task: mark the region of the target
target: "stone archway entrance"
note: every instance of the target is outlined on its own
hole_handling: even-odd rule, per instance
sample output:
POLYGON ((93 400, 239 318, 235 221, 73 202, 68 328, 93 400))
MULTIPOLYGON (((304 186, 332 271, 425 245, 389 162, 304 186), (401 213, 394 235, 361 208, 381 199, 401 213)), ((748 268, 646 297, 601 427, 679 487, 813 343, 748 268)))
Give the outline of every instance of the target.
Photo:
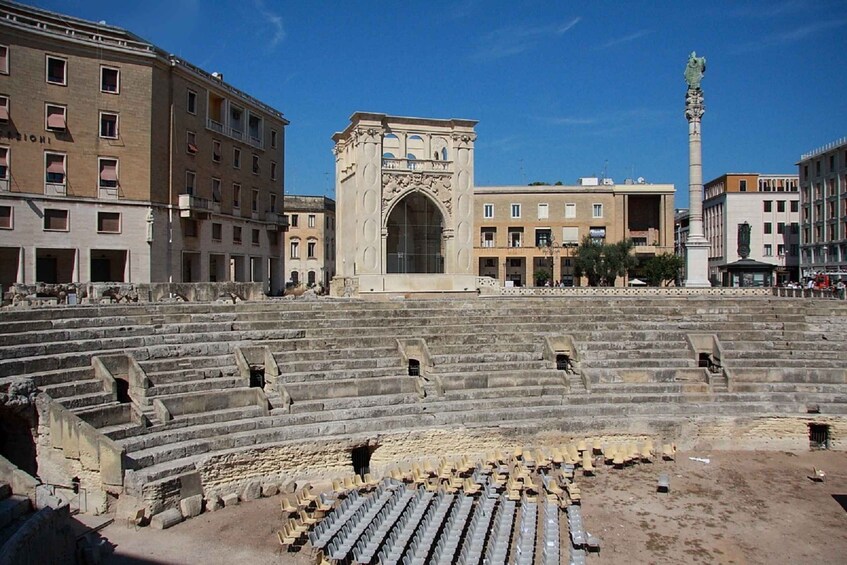
POLYGON ((398 273, 444 273, 444 255, 442 234, 444 227, 444 220, 438 207, 425 195, 419 192, 413 192, 405 197, 394 207, 389 216, 387 224, 386 257, 386 272, 391 274, 398 273))

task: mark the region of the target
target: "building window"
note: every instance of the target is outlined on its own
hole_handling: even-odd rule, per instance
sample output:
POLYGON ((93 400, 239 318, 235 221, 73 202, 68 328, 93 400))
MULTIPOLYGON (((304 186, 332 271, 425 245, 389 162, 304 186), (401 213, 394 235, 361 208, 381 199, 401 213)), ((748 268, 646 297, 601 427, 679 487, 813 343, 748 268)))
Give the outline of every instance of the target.
POLYGON ((221 162, 221 143, 217 140, 213 140, 212 145, 213 146, 212 157, 213 162, 221 162))
POLYGON ((765 257, 769 257, 773 255, 772 249, 772 245, 770 244, 765 244, 764 247, 763 254, 765 257))
POLYGON ((118 185, 118 160, 113 158, 99 158, 99 188, 116 188, 118 185))
POLYGON ((115 139, 119 138, 118 121, 118 114, 105 112, 100 112, 100 138, 115 139))
POLYGON ((272 212, 276 212, 277 197, 275 193, 270 195, 270 200, 269 211, 272 212))
POLYGON ((260 170, 259 161, 259 156, 254 154, 253 156, 252 154, 252 173, 258 175, 260 170))
POLYGON ((0 96, 0 122, 8 122, 10 114, 10 109, 9 98, 6 96, 0 96))
POLYGON ((234 148, 233 151, 233 168, 238 169, 240 169, 241 165, 241 150, 238 148, 234 148))
POLYGON ((257 229, 253 229, 252 232, 252 245, 257 246, 260 244, 260 231, 257 229))
POLYGON ((593 210, 592 217, 595 218, 602 218, 603 216, 603 204, 598 204, 594 203, 592 209, 593 210))
POLYGON ((309 229, 310 228, 315 228, 316 222, 316 216, 313 214, 309 214, 307 220, 309 229))
POLYGON ((496 233, 496 228, 489 227, 481 228, 481 246, 484 248, 491 248, 495 247, 496 233))
POLYGON ((552 244, 552 231, 548 228, 543 229, 536 229, 535 234, 535 243, 536 247, 546 247, 552 244))
POLYGON ((572 219, 576 218, 576 203, 565 203, 565 219, 572 219))
POLYGON ((192 195, 194 194, 196 176, 195 172, 191 171, 186 171, 186 175, 185 194, 192 195))
POLYGON ((46 173, 45 178, 46 183, 51 184, 65 184, 66 174, 66 154, 50 153, 45 153, 45 169, 46 173))
POLYGON ((212 240, 217 241, 221 241, 222 237, 222 223, 212 223, 212 240))
POLYGON ((240 208, 241 192, 241 185, 234 182, 233 187, 233 208, 238 209, 240 208))
POLYGON ((492 204, 484 204, 483 211, 483 217, 486 219, 493 219, 494 215, 494 205, 492 204))
POLYGON ((46 60, 46 81, 49 83, 63 86, 67 84, 67 60, 47 55, 46 60))
POLYGON ((187 111, 192 114, 196 114, 197 94, 195 91, 189 89, 187 92, 187 111))
POLYGON ((295 240, 290 241, 290 258, 293 259, 299 259, 299 241, 295 240))
POLYGON ((771 234, 772 232, 772 224, 771 222, 767 222, 765 223, 764 224, 764 234, 771 234))
POLYGON ((278 232, 276 231, 268 231, 267 233, 269 245, 274 246, 278 245, 278 232))
POLYGON ((278 133, 277 131, 272 129, 271 132, 271 148, 275 149, 276 147, 277 149, 277 139, 278 133))
POLYGON ((10 206, 0 206, 0 229, 13 229, 13 208, 10 206))
POLYGON ((785 256, 786 253, 784 252, 786 251, 785 246, 784 244, 778 244, 777 248, 778 246, 777 252, 779 256, 785 256))
POLYGON ((275 162, 271 162, 270 167, 270 176, 271 180, 277 180, 277 165, 275 162))
POLYGON ((568 244, 579 244, 579 227, 563 227, 563 233, 562 242, 568 244))
POLYGON ((297 214, 292 214, 291 217, 291 224, 290 222, 291 227, 298 227, 299 219, 299 215, 297 214))
POLYGON ((67 112, 66 107, 52 104, 46 104, 46 120, 45 129, 52 131, 63 131, 67 129, 66 111, 67 112))
POLYGON ((784 234, 785 232, 785 223, 783 222, 779 222, 777 225, 777 233, 780 234, 784 234))
POLYGON ((241 244, 242 242, 242 228, 239 226, 233 226, 233 243, 236 244, 241 244))
POLYGON ((747 180, 745 179, 740 179, 739 182, 739 191, 742 192, 746 192, 747 190, 747 180))
POLYGON ((121 214, 116 212, 97 212, 97 229, 98 233, 107 233, 116 234, 121 233, 121 214))
POLYGON ((791 234, 799 234, 799 223, 795 222, 794 222, 790 224, 790 228, 791 234))
POLYGON ((186 150, 188 154, 193 155, 198 154, 198 148, 196 142, 196 133, 192 131, 186 131, 186 141, 187 145, 186 150))
POLYGON ((785 202, 784 200, 781 200, 777 201, 777 212, 785 212, 785 202))
POLYGON ((119 69, 107 67, 101 67, 101 91, 103 92, 117 94, 119 93, 119 78, 120 74, 119 69))
POLYGON ((307 242, 307 248, 308 258, 312 258, 312 259, 316 258, 316 249, 317 243, 314 241, 311 241, 307 242))
POLYGON ((790 211, 795 213, 799 211, 799 202, 795 200, 796 201, 791 201, 790 206, 790 211))
POLYGON ((211 184, 212 186, 212 195, 214 203, 221 203, 221 183, 220 179, 216 178, 212 178, 211 184))
POLYGON ((789 251, 791 257, 792 256, 797 256, 799 252, 799 245, 797 244, 791 244, 789 251))
POLYGON ((9 52, 8 47, 4 45, 0 45, 0 74, 9 74, 9 52))
POLYGON ((513 203, 512 205, 511 203, 511 218, 514 219, 519 219, 521 216, 521 206, 522 205, 513 203))
POLYGON ((252 212, 258 212, 259 208, 259 192, 257 189, 253 189, 252 193, 252 197, 251 208, 252 212))
POLYGON ((53 209, 45 208, 43 216, 43 227, 44 231, 68 231, 68 227, 69 223, 68 218, 68 211, 66 210, 53 209))
POLYGON ((518 230, 509 230, 509 246, 513 248, 520 248, 522 245, 522 231, 518 230))
POLYGON ((770 200, 765 200, 764 202, 763 200, 764 208, 764 212, 772 212, 772 201, 770 200))
POLYGON ((538 206, 538 219, 549 219, 549 207, 547 203, 539 203, 538 206))
MULTIPOLYGON (((9 169, 10 153, 8 147, 0 147, 0 180, 8 181, 9 177, 9 169)), ((1 188, 4 190, 8 190, 8 186, 1 188)))

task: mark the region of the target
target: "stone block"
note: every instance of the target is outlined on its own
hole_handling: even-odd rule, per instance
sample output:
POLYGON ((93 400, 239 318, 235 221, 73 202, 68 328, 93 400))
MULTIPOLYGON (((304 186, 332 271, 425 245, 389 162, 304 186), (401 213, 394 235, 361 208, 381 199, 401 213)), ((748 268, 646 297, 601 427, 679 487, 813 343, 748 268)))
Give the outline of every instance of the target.
POLYGON ((246 484, 241 493, 241 499, 245 501, 254 500, 261 498, 261 483, 257 480, 251 480, 246 484))
POLYGON ((206 502, 206 510, 210 512, 214 512, 223 508, 224 506, 222 501, 220 497, 216 495, 212 495, 206 502))
POLYGON ((261 493, 263 497, 270 497, 274 496, 278 494, 279 490, 278 485, 271 483, 262 485, 261 489, 261 493))
POLYGON ((296 485, 295 481, 291 480, 286 480, 281 484, 279 488, 279 492, 283 494, 289 494, 294 493, 296 489, 296 485))
POLYGON ((199 515, 202 511, 202 505, 203 499, 202 495, 198 494, 180 500, 180 510, 184 518, 191 518, 199 515))
POLYGON ((223 505, 226 507, 237 505, 239 502, 239 498, 238 494, 234 493, 229 493, 231 494, 224 495, 222 498, 223 505))
POLYGON ((158 529, 166 529, 175 525, 183 521, 183 516, 179 509, 173 508, 172 509, 166 510, 153 516, 150 523, 151 527, 158 529))

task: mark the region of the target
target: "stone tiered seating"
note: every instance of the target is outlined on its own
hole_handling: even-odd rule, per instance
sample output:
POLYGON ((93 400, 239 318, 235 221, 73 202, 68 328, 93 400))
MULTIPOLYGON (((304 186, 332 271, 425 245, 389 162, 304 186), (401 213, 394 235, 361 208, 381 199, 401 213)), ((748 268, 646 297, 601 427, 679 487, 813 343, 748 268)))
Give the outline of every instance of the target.
POLYGON ((477 299, 368 302, 355 301, 275 302, 228 304, 161 304, 75 307, 3 311, 0 321, 0 391, 14 378, 28 375, 39 387, 125 448, 134 484, 154 483, 195 469, 210 457, 319 438, 362 436, 434 426, 549 426, 553 421, 588 427, 599 421, 609 425, 639 416, 669 422, 682 417, 805 413, 808 404, 818 404, 821 413, 847 413, 847 349, 842 325, 847 319, 847 304, 836 301, 769 299, 662 298, 477 299), (136 359, 152 384, 147 396, 166 405, 173 399, 201 392, 223 400, 249 385, 235 363, 236 346, 266 346, 279 368, 278 381, 289 395, 290 405, 283 406, 268 392, 270 406, 210 404, 163 421, 147 408, 145 424, 94 376, 90 358, 95 355, 124 353, 136 359), (685 340, 688 333, 715 334, 723 350, 722 364, 730 386, 725 393, 714 387, 685 340), (552 335, 571 335, 576 346, 578 378, 585 379, 589 391, 578 391, 544 354, 544 337, 552 335), (425 339, 433 365, 420 377, 410 377, 396 341, 399 337, 425 339), (441 383, 441 394, 432 394, 435 381, 441 383))

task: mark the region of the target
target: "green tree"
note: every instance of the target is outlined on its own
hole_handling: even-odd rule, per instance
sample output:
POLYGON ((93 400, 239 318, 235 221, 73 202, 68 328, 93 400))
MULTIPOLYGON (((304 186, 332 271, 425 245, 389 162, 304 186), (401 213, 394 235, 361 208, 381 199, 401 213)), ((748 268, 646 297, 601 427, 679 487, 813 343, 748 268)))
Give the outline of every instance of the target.
POLYGON ((684 264, 683 258, 671 253, 663 253, 654 256, 645 261, 642 267, 642 272, 644 277, 651 286, 662 286, 676 279, 684 264))
POLYGON ((528 187, 529 186, 549 186, 549 183, 544 181, 536 181, 529 183, 528 187))
POLYGON ((637 258, 631 253, 634 246, 633 242, 629 239, 613 243, 604 243, 586 236, 578 249, 574 262, 575 275, 587 277, 589 286, 614 286, 616 277, 622 277, 631 269, 635 268, 638 264, 637 258))
POLYGON ((552 276, 550 272, 546 267, 542 267, 534 271, 534 278, 536 286, 545 286, 552 276))

